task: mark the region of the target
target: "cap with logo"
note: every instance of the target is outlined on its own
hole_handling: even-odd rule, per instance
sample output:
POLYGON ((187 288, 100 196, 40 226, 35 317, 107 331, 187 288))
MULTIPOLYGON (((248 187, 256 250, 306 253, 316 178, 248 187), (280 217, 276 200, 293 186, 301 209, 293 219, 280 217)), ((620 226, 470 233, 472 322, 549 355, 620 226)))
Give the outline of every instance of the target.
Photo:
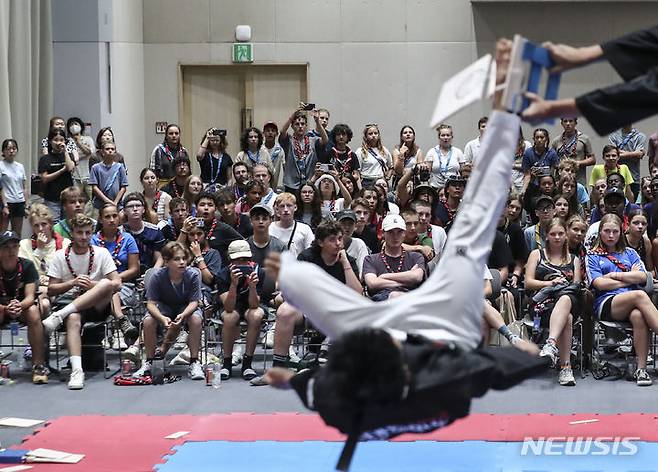
POLYGON ((386 232, 398 228, 396 229, 406 230, 406 224, 403 218, 398 214, 388 214, 384 219, 382 223, 382 228, 384 232, 386 232))
POLYGON ((235 240, 229 244, 228 251, 228 258, 231 260, 242 258, 251 258, 252 254, 251 249, 249 243, 245 240, 235 240))

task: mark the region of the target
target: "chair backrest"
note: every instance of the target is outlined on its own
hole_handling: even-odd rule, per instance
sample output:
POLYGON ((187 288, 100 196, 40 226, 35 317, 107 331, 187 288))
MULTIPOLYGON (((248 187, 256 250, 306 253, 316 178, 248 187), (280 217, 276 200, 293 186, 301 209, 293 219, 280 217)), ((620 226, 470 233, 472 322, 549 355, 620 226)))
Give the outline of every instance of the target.
POLYGON ((492 276, 491 285, 492 283, 492 293, 489 298, 492 302, 496 300, 500 297, 502 288, 502 280, 500 271, 496 269, 490 268, 489 270, 492 276))

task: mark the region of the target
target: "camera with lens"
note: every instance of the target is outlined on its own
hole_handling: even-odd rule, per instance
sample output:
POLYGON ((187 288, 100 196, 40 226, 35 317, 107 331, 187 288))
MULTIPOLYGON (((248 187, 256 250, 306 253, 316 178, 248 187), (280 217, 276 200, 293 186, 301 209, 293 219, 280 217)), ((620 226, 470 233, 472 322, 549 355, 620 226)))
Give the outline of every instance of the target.
POLYGON ((429 184, 431 176, 431 170, 426 165, 416 164, 413 169, 414 182, 414 186, 424 184, 429 184))

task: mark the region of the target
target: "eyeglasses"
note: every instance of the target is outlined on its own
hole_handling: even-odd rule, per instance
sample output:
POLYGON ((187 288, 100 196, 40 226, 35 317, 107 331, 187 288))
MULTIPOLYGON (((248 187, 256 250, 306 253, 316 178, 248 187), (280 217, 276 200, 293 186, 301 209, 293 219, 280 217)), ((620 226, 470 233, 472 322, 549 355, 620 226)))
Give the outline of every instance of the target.
POLYGON ((536 211, 542 213, 547 213, 555 209, 553 206, 548 206, 550 207, 537 208, 536 211))
POLYGON ((141 208, 143 208, 143 205, 140 203, 136 203, 134 204, 126 205, 124 208, 128 210, 133 210, 141 208))

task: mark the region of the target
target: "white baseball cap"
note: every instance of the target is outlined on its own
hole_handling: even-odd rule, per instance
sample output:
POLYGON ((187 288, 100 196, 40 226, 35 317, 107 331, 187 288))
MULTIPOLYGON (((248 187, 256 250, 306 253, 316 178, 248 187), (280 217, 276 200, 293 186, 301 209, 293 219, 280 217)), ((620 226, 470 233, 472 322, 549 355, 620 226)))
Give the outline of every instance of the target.
POLYGON ((389 213, 384 219, 382 223, 382 228, 384 232, 397 228, 402 230, 406 230, 406 224, 403 218, 398 214, 391 214, 389 213))

